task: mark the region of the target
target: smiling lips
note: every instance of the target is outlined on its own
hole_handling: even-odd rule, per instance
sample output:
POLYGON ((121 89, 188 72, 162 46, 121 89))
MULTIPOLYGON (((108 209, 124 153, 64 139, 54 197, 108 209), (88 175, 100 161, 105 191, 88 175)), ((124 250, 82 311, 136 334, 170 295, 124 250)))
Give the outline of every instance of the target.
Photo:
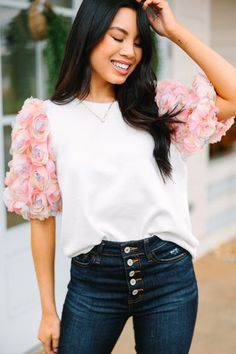
POLYGON ((117 61, 113 61, 113 60, 111 61, 113 66, 116 70, 117 71, 122 74, 126 75, 129 71, 129 66, 130 68, 131 64, 127 64, 117 61))

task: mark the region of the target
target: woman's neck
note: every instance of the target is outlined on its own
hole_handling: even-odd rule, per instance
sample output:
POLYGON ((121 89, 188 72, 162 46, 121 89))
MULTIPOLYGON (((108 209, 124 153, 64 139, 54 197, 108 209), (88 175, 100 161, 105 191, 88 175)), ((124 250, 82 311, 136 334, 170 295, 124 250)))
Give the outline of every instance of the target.
POLYGON ((115 95, 114 89, 114 85, 106 81, 102 80, 100 80, 93 75, 91 79, 90 86, 90 91, 87 97, 86 96, 86 100, 90 101, 99 102, 110 102, 116 100, 115 95))

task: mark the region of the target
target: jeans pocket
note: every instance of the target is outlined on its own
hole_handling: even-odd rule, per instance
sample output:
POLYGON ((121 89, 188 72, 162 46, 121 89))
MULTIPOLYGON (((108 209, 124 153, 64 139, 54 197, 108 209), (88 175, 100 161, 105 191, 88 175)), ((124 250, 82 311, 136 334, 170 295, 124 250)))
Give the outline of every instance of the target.
POLYGON ((184 248, 173 242, 167 241, 165 241, 156 248, 152 249, 150 249, 150 254, 151 258, 154 263, 174 263, 180 260, 181 260, 187 256, 191 256, 189 252, 184 248))
POLYGON ((86 253, 82 253, 72 258, 72 263, 80 267, 90 267, 94 262, 96 257, 96 253, 94 251, 90 251, 86 253))

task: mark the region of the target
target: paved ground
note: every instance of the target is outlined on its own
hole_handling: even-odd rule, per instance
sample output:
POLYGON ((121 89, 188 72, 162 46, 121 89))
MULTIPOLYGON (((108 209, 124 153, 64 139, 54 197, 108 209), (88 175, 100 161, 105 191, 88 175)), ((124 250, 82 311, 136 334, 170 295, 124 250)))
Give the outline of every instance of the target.
POLYGON ((235 354, 236 352, 236 238, 234 240, 222 246, 195 262, 195 270, 198 278, 199 290, 199 297, 200 303, 196 329, 192 347, 191 354, 235 354))
MULTIPOLYGON (((194 263, 199 289, 199 308, 196 328, 191 350, 189 354, 236 354, 236 239, 218 248, 214 251, 209 253, 194 263)), ((130 318, 127 322, 125 327, 112 353, 113 354, 135 354, 134 345, 132 319, 130 318)))

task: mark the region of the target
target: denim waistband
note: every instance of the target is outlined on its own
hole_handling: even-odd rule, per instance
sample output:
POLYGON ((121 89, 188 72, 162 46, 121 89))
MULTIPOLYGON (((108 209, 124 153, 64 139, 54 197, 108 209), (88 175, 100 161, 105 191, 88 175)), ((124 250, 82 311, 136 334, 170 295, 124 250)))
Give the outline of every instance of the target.
POLYGON ((100 244, 95 246, 93 249, 95 252, 95 250, 99 253, 120 254, 122 250, 123 251, 125 247, 129 247, 137 252, 145 252, 147 249, 147 247, 151 247, 155 243, 158 247, 158 243, 162 243, 163 241, 157 235, 153 235, 144 239, 127 241, 122 242, 114 241, 102 240, 100 244))

